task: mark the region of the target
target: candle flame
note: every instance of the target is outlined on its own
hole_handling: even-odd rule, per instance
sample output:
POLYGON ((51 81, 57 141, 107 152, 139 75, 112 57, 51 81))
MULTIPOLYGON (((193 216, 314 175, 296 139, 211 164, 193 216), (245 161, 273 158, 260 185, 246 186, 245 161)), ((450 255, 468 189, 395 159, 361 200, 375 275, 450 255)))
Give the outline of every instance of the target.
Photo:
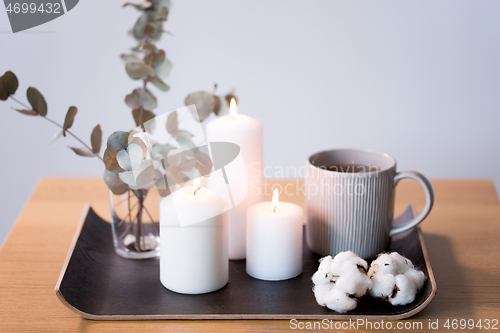
POLYGON ((195 189, 194 191, 194 195, 196 195, 196 193, 200 188, 201 190, 201 183, 200 178, 194 178, 193 181, 193 188, 195 189))
POLYGON ((235 118, 237 114, 237 107, 236 102, 234 98, 232 98, 230 102, 230 113, 231 117, 235 120, 235 118))
POLYGON ((276 188, 273 193, 272 204, 274 213, 275 212, 276 212, 277 207, 279 202, 279 196, 278 191, 276 188))

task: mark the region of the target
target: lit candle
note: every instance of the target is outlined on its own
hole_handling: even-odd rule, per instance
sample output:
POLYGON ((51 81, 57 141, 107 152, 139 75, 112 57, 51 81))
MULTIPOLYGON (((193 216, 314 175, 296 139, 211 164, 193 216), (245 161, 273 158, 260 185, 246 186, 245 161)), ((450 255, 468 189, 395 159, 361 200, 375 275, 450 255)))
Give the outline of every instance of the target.
MULTIPOLYGON (((238 170, 228 171, 224 176, 231 189, 233 197, 237 197, 237 202, 230 202, 229 219, 229 259, 246 259, 246 214, 248 207, 264 200, 263 159, 263 128, 261 122, 255 119, 237 112, 236 101, 232 99, 230 105, 230 114, 216 118, 207 124, 206 132, 207 142, 230 142, 238 145, 243 159, 244 166, 238 170), (247 193, 246 197, 235 191, 247 193)), ((217 177, 208 177, 207 182, 207 187, 223 196, 222 192, 226 190, 216 183, 217 177)))
POLYGON ((194 179, 193 186, 187 186, 175 192, 163 199, 160 205, 160 237, 161 241, 160 254, 160 280, 165 287, 175 292, 187 294, 198 294, 212 292, 225 286, 228 281, 228 240, 227 236, 228 218, 226 201, 216 194, 200 185, 199 180, 194 179))
POLYGON ((290 279, 299 275, 302 271, 302 238, 303 232, 302 217, 303 211, 301 207, 295 204, 286 202, 278 202, 278 192, 275 188, 273 195, 273 201, 259 203, 254 205, 248 209, 247 222, 247 249, 246 270, 249 275, 257 279, 274 281, 290 279))

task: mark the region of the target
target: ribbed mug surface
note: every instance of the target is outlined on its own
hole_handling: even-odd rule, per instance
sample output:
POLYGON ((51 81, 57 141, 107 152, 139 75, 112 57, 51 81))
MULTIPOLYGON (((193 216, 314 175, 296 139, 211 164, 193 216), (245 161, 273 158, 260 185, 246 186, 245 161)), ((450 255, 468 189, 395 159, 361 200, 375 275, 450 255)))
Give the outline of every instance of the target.
POLYGON ((389 236, 394 212, 394 191, 395 163, 389 167, 376 172, 358 173, 339 172, 326 170, 313 165, 309 158, 306 163, 305 189, 306 201, 306 237, 307 243, 311 250, 321 255, 335 255, 340 252, 349 250, 354 252, 363 258, 371 258, 384 251, 388 248, 390 240, 389 236))

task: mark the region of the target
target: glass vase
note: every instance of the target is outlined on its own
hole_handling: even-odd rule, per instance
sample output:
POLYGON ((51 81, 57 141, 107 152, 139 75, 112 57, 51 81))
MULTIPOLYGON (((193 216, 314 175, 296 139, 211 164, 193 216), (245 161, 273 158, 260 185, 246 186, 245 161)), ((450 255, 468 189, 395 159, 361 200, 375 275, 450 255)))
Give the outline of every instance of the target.
POLYGON ((132 259, 142 259, 158 257, 160 253, 159 222, 159 211, 160 197, 156 191, 144 189, 128 190, 125 194, 119 195, 114 195, 110 190, 110 202, 112 223, 112 230, 115 252, 122 257, 132 259))

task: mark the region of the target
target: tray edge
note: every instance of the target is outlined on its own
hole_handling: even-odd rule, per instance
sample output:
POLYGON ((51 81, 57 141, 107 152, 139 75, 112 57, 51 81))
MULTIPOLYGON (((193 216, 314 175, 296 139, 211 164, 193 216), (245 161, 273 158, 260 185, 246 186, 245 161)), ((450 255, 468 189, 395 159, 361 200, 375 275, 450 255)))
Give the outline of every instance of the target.
MULTIPOLYGON (((320 320, 324 319, 335 320, 363 319, 374 320, 402 320, 414 316, 425 308, 434 298, 437 292, 437 286, 429 259, 427 249, 420 226, 417 227, 420 242, 428 274, 429 283, 431 283, 431 293, 427 299, 418 307, 402 314, 381 316, 377 315, 364 316, 344 314, 320 315, 306 315, 302 314, 292 315, 247 314, 243 314, 237 315, 233 314, 223 315, 205 314, 195 315, 96 315, 84 312, 74 307, 66 301, 59 288, 66 272, 67 267, 71 258, 83 226, 90 210, 92 209, 90 205, 86 205, 83 210, 82 215, 78 224, 59 277, 54 290, 56 295, 63 305, 76 314, 86 319, 95 320, 104 320, 108 321, 123 320, 127 321, 134 320, 159 320, 163 319, 194 320, 207 320, 211 319, 230 320, 237 320, 241 319, 250 320, 288 320, 292 319, 305 320, 320 320)), ((415 206, 411 205, 413 213, 415 206)))
POLYGON ((84 318, 89 319, 93 319, 98 320, 101 318, 98 316, 86 313, 74 307, 66 301, 60 290, 60 286, 65 274, 66 274, 67 267, 72 256, 83 226, 89 213, 92 208, 89 204, 86 204, 83 209, 80 219, 78 223, 70 246, 64 262, 58 279, 54 290, 57 297, 63 305, 73 312, 84 318))

